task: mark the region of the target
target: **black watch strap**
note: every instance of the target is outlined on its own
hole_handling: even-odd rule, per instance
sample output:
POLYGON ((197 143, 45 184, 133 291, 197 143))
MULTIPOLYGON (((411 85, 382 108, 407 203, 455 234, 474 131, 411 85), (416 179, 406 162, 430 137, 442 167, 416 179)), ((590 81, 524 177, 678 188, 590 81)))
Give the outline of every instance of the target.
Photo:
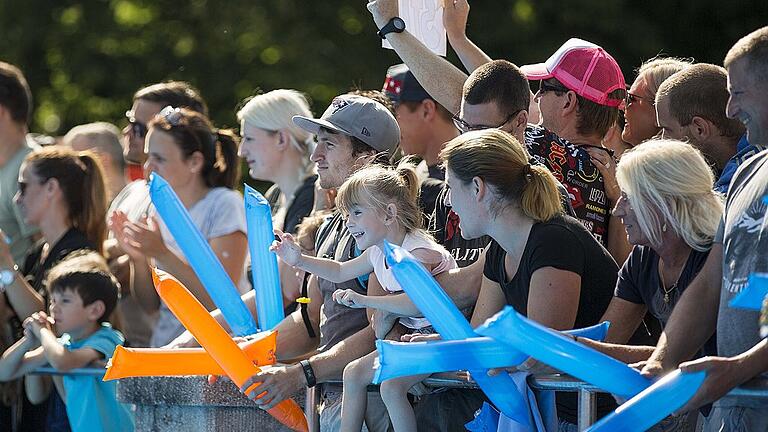
POLYGON ((393 17, 376 33, 381 39, 385 39, 387 34, 392 33, 402 33, 405 29, 405 22, 399 17, 393 17))
POLYGON ((314 387, 317 383, 315 374, 313 369, 311 365, 308 360, 301 360, 299 363, 303 370, 306 380, 308 389, 314 387))

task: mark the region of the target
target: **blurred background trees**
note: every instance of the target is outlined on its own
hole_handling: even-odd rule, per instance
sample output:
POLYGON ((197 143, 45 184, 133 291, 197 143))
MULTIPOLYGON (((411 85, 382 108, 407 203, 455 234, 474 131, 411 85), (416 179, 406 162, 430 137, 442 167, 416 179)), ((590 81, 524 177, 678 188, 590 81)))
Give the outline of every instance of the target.
MULTIPOLYGON (((123 127, 133 92, 142 85, 169 79, 188 80, 200 89, 209 104, 214 122, 220 126, 235 126, 234 109, 242 99, 257 92, 286 87, 305 91, 312 99, 314 110, 318 115, 333 96, 354 87, 380 89, 387 66, 400 61, 392 51, 382 49, 364 1, 240 0, 92 0, 86 1, 0 0, 0 59, 19 65, 29 80, 36 101, 32 131, 54 135, 64 134, 72 125, 104 119, 123 127)), ((740 37, 768 22, 768 1, 668 0, 645 2, 626 0, 473 0, 468 34, 494 58, 505 58, 519 64, 543 61, 568 37, 580 37, 602 45, 621 63, 627 82, 634 80, 634 69, 644 60, 661 53, 720 64, 728 48, 740 37)))

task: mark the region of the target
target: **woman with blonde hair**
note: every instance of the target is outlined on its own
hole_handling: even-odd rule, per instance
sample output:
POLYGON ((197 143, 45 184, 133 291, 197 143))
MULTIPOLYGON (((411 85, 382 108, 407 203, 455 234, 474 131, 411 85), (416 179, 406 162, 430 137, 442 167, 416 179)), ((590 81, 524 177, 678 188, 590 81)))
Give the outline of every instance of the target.
MULTIPOLYGON (((714 174, 700 152, 689 144, 672 140, 653 139, 633 148, 624 155, 617 167, 617 179, 622 192, 613 211, 613 216, 620 218, 624 225, 629 243, 635 246, 620 271, 613 298, 603 319, 612 322, 605 343, 582 339, 578 341, 627 363, 645 361, 654 350, 654 346, 626 345, 648 313, 658 320, 661 328, 665 326, 677 301, 702 268, 707 258, 724 209, 723 197, 712 189, 714 174)), ((689 414, 668 417, 652 430, 690 431, 695 429, 697 412, 689 414)), ((640 331, 647 332, 648 342, 655 344, 660 335, 655 324, 640 331)), ((706 344, 701 354, 716 354, 714 336, 706 344)))
MULTIPOLYGON (((472 320, 473 327, 481 324, 506 305, 514 307, 516 311, 542 324, 557 330, 564 330, 591 325, 598 322, 610 300, 618 269, 616 263, 607 251, 578 220, 563 213, 557 181, 547 168, 532 163, 524 147, 511 135, 496 129, 465 133, 450 141, 440 154, 445 165, 451 207, 459 215, 461 235, 468 239, 488 235, 493 239, 486 249, 484 275, 472 320)), ((557 396, 559 421, 565 426, 576 423, 576 399, 571 395, 557 396)))
POLYGON ((626 121, 622 135, 622 139, 633 146, 637 145, 655 136, 660 132, 656 122, 655 105, 655 96, 661 84, 673 74, 682 70, 691 65, 692 61, 670 57, 656 57, 646 61, 638 68, 636 79, 628 90, 624 108, 626 121))
POLYGON ((297 225, 312 211, 314 198, 314 184, 317 178, 310 157, 313 146, 313 135, 293 124, 292 117, 296 115, 312 117, 306 97, 297 90, 279 89, 250 98, 236 114, 241 126, 241 134, 242 138, 238 155, 247 161, 250 176, 255 179, 275 183, 265 195, 272 207, 273 215, 273 223, 276 228, 289 233, 295 233, 297 225))
POLYGON ((629 243, 635 246, 621 270, 612 301, 603 318, 612 322, 605 344, 593 344, 608 354, 628 363, 646 360, 654 348, 612 344, 625 344, 640 324, 645 313, 650 312, 664 327, 674 306, 688 285, 695 277, 706 261, 724 208, 722 195, 712 190, 713 173, 700 152, 689 144, 678 141, 657 139, 646 142, 626 153, 617 166, 617 179, 622 191, 613 213, 624 225, 629 243))

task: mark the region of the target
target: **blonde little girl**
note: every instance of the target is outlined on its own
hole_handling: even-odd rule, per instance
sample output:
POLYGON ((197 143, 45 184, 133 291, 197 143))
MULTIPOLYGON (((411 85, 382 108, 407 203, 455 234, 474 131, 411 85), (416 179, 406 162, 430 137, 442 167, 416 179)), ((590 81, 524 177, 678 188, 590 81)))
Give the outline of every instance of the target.
MULTIPOLYGON (((291 235, 279 233, 280 239, 271 247, 286 263, 333 282, 343 282, 372 272, 388 294, 400 293, 402 289, 385 262, 383 250, 384 241, 399 245, 407 250, 435 275, 457 267, 451 255, 424 230, 422 214, 417 202, 419 190, 418 179, 412 165, 402 164, 394 169, 375 166, 362 169, 353 175, 340 187, 336 200, 338 208, 347 217, 346 225, 362 254, 348 261, 341 262, 304 255, 291 235)), ((373 380, 373 364, 378 355, 376 351, 352 362, 344 369, 341 431, 359 432, 362 427, 367 400, 367 387, 373 380)), ((394 428, 397 432, 416 431, 415 415, 407 398, 407 390, 427 377, 423 375, 393 379, 382 383, 380 390, 394 428)), ((408 315, 415 307, 405 294, 399 295, 365 296, 350 290, 337 290, 334 294, 335 301, 348 307, 380 309, 393 314, 408 315)), ((431 327, 427 319, 416 317, 405 317, 399 319, 399 326, 393 330, 388 338, 398 339, 402 333, 430 333, 431 327)))

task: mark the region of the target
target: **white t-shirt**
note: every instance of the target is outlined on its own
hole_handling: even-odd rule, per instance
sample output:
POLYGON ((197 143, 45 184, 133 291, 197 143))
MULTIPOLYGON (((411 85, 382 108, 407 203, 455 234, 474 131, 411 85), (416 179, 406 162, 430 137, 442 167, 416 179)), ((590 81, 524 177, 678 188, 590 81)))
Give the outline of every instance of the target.
MULTIPOLYGON (((446 249, 426 236, 407 233, 401 247, 411 253, 416 259, 425 264, 435 265, 431 272, 433 276, 457 267, 456 262, 446 249)), ((391 269, 385 264, 385 253, 377 246, 370 246, 369 259, 379 282, 385 290, 391 293, 402 292, 402 288, 395 278, 391 269)), ((400 318, 400 323, 411 329, 420 329, 431 325, 427 319, 416 317, 400 318)))
MULTIPOLYGON (((242 195, 238 192, 224 187, 218 187, 210 190, 205 197, 193 205, 188 211, 193 222, 207 241, 237 232, 247 233, 244 204, 242 195)), ((165 304, 161 303, 159 314, 159 318, 152 335, 151 346, 156 347, 165 345, 182 333, 185 329, 165 304)), ((156 215, 165 245, 186 263, 184 255, 168 229, 153 207, 149 213, 156 215)), ((240 292, 245 292, 249 287, 244 265, 242 271, 242 275, 237 285, 240 292)))

